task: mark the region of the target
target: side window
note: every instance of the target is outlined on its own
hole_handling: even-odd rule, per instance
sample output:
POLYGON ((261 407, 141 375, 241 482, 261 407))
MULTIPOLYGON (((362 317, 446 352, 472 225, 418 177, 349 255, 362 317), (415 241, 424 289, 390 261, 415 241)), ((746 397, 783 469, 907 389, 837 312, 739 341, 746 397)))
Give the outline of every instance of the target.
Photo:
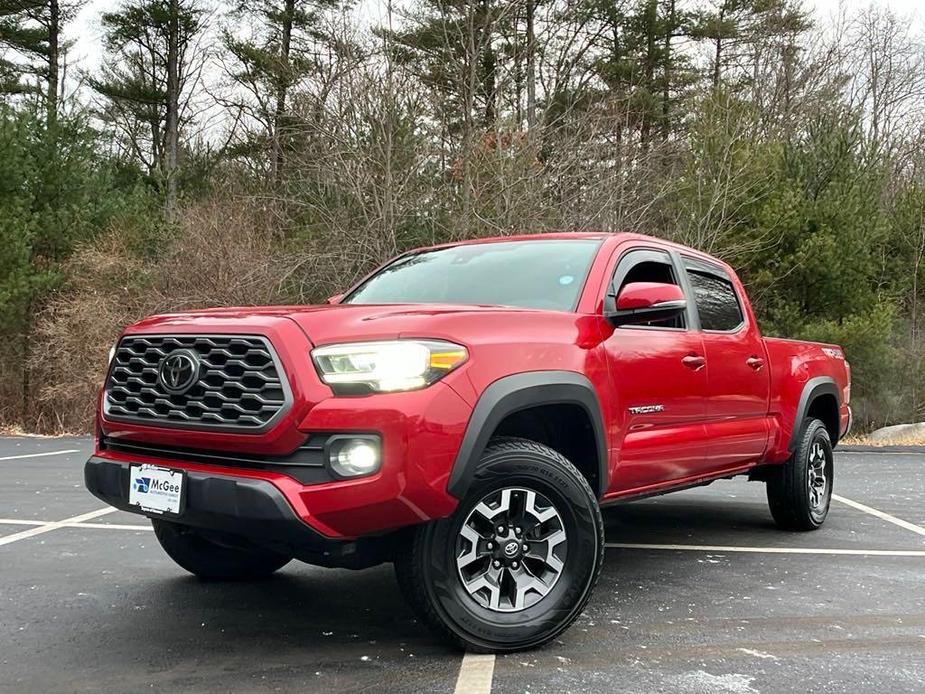
MULTIPOLYGON (((668 252, 646 249, 632 250, 622 257, 614 273, 614 280, 618 282, 617 295, 627 284, 637 282, 654 282, 680 285, 668 252)), ((682 314, 669 319, 649 322, 641 325, 652 327, 669 328, 678 328, 682 329, 686 327, 685 316, 682 314)))
POLYGON ((694 259, 685 258, 684 262, 694 293, 702 329, 718 331, 732 331, 739 327, 744 321, 743 313, 736 294, 732 281, 722 269, 694 259))

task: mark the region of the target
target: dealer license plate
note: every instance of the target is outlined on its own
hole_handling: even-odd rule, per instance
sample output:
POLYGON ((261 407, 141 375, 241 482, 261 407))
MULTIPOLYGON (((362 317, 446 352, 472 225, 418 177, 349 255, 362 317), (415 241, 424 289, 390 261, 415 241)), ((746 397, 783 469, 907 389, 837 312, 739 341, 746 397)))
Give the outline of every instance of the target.
POLYGON ((184 473, 180 470, 175 470, 147 464, 130 466, 129 497, 129 504, 140 507, 143 511, 161 514, 172 514, 177 515, 181 513, 184 499, 184 473))

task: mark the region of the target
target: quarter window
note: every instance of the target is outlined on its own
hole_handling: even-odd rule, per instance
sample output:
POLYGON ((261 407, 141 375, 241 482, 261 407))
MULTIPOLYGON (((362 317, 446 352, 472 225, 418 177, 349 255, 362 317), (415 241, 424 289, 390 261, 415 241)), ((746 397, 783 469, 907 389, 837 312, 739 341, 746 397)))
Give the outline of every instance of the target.
POLYGON ((691 259, 685 258, 685 265, 694 294, 702 329, 717 331, 731 331, 743 324, 744 318, 732 281, 722 269, 691 259))

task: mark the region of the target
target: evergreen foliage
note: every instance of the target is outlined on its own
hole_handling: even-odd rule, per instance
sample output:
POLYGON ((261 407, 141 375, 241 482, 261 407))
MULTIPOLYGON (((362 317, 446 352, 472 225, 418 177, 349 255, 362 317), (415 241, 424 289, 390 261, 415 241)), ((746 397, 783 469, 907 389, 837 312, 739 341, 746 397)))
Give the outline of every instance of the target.
POLYGON ((151 312, 227 303, 320 301, 388 257, 411 246, 475 236, 570 229, 636 230, 678 240, 727 259, 741 273, 767 335, 837 342, 845 347, 853 369, 855 411, 859 428, 925 419, 925 157, 925 51, 904 21, 874 7, 822 31, 799 0, 413 0, 371 26, 341 0, 268 0, 221 3, 210 13, 196 0, 126 0, 102 16, 104 58, 80 88, 60 89, 73 7, 53 0, 0 0, 0 339, 0 422, 51 431, 86 428, 107 350, 123 324, 151 312), (169 159, 170 49, 175 45, 179 95, 174 157, 169 159))

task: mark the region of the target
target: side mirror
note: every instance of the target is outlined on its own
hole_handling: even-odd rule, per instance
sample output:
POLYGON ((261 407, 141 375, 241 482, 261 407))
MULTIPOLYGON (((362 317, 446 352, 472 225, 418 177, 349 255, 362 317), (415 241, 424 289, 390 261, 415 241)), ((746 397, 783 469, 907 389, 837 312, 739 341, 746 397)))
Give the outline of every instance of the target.
POLYGON ((325 304, 338 304, 343 298, 345 294, 341 293, 340 294, 336 294, 326 299, 325 304))
POLYGON ((623 287, 616 299, 616 310, 606 313, 606 317, 616 326, 645 323, 673 318, 686 310, 686 300, 680 287, 673 284, 649 282, 633 282, 623 287))

